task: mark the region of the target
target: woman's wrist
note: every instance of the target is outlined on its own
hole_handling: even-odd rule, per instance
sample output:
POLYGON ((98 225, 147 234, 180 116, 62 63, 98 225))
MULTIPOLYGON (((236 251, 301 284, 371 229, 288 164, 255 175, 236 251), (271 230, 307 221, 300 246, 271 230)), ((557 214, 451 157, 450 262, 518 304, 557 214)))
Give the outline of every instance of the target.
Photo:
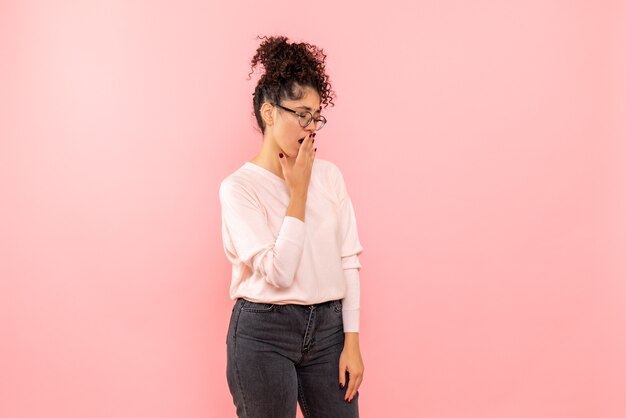
POLYGON ((287 206, 286 216, 290 216, 298 218, 304 222, 305 218, 305 209, 306 205, 307 195, 306 191, 302 192, 292 193, 288 207, 287 206))
POLYGON ((345 338, 344 341, 344 348, 345 346, 354 347, 359 347, 359 333, 357 332, 348 332, 344 333, 345 338))

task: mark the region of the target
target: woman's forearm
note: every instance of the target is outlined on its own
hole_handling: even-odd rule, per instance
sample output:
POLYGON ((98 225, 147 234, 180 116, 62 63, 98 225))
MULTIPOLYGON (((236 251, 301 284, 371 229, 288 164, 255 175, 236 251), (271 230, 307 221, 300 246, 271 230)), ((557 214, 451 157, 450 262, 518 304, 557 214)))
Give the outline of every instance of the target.
POLYGON ((287 208, 286 216, 290 216, 295 217, 299 219, 304 222, 305 209, 307 197, 307 191, 301 192, 291 192, 291 197, 290 202, 287 208))
POLYGON ((357 332, 347 332, 345 333, 344 334, 345 338, 344 343, 344 347, 350 347, 359 348, 359 333, 357 332))

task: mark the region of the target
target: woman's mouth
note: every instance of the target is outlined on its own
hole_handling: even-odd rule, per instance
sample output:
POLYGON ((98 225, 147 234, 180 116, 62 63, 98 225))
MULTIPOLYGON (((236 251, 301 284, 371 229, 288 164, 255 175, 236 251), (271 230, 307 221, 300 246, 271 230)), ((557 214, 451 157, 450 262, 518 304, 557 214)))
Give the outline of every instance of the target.
POLYGON ((301 144, 302 144, 302 143, 304 139, 305 138, 302 138, 297 141, 301 144))

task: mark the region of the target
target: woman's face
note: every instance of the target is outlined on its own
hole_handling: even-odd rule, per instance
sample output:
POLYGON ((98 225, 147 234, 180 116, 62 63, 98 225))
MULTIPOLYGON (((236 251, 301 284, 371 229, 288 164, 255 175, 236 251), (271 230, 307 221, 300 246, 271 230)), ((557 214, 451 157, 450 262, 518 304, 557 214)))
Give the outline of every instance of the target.
MULTIPOLYGON (((313 121, 304 128, 300 126, 300 119, 296 114, 274 105, 275 117, 276 122, 272 127, 272 135, 277 145, 283 153, 290 157, 296 157, 302 140, 310 133, 315 132, 315 122, 313 121)), ((314 118, 319 117, 321 111, 320 104, 320 97, 316 90, 308 86, 303 88, 303 98, 296 100, 284 100, 278 104, 301 113, 310 112, 314 118)))

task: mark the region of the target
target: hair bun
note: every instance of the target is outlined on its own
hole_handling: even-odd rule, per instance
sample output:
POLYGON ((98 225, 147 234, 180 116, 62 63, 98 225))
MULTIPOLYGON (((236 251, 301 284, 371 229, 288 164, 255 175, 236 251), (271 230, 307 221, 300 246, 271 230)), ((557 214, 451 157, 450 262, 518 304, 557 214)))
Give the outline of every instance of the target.
POLYGON ((288 79, 299 76, 304 72, 303 63, 306 63, 307 51, 305 45, 301 44, 289 43, 287 37, 283 36, 277 36, 273 37, 259 37, 265 39, 258 48, 252 62, 253 67, 260 63, 264 69, 266 74, 272 78, 281 79, 288 79))

